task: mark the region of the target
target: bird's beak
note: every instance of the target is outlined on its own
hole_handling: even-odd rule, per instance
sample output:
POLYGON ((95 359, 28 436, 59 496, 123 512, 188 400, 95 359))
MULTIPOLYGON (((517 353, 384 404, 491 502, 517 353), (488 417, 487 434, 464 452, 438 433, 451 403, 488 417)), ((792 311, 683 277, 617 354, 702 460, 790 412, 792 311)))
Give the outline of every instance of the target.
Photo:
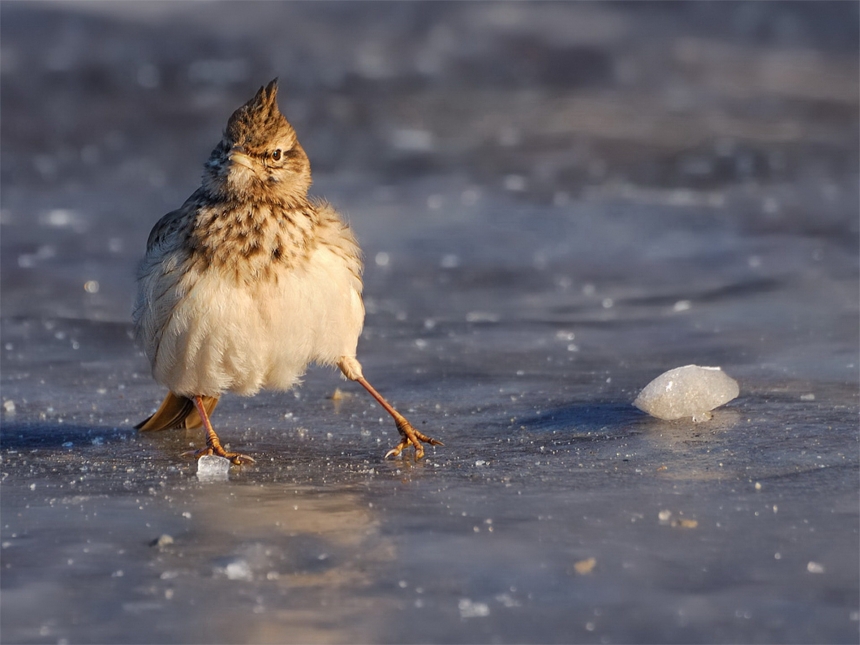
POLYGON ((245 152, 243 147, 239 146, 234 146, 229 153, 228 158, 231 164, 235 164, 243 166, 249 169, 253 169, 253 160, 245 152))

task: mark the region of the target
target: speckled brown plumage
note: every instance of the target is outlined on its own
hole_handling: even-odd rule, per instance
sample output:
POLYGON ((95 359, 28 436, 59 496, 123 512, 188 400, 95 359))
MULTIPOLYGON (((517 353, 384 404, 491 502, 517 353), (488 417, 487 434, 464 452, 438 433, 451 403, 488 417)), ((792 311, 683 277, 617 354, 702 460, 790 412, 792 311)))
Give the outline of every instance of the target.
POLYGON ((151 363, 155 379, 171 390, 160 409, 137 427, 147 429, 204 426, 208 446, 195 454, 217 454, 241 463, 251 458, 224 450, 208 418, 223 391, 250 395, 262 388, 286 390, 296 385, 310 362, 337 365, 346 377, 361 383, 394 418, 402 440, 388 455, 397 455, 411 443, 418 459, 423 455, 422 443, 442 444, 418 432, 365 381, 355 351, 363 323, 361 251, 351 231, 328 202, 307 197, 311 179, 310 163, 293 129, 277 108, 277 82, 273 80, 229 118, 223 137, 206 162, 201 186, 180 208, 165 215, 152 229, 138 276, 138 295, 134 312, 135 332, 151 363))

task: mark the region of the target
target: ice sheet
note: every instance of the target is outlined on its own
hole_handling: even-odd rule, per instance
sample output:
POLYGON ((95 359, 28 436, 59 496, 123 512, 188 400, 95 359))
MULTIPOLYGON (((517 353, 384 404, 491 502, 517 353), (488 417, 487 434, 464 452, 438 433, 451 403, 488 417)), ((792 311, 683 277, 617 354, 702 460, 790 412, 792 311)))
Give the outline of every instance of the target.
POLYGON ((2 642, 482 642, 856 642, 858 630, 858 248, 857 5, 852 3, 214 3, 0 3, 3 80, 0 171, 0 347, 2 642), (315 188, 347 215, 365 249, 367 325, 358 349, 367 377, 421 430, 445 442, 420 463, 381 458, 397 440, 396 430, 373 400, 329 369, 312 369, 296 393, 224 398, 212 419, 224 443, 258 460, 217 483, 201 482, 185 452, 203 447, 202 431, 137 433, 132 426, 151 413, 164 395, 129 336, 134 271, 152 224, 190 194, 230 112, 273 76, 315 170, 315 188), (703 424, 647 418, 629 405, 642 385, 671 365, 719 365, 743 385, 743 395, 703 424))

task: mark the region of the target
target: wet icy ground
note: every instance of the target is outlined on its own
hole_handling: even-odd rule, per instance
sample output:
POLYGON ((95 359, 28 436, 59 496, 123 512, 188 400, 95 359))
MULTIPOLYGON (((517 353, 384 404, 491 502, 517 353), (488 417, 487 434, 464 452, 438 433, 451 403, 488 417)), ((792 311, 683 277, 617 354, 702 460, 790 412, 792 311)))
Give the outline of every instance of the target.
POLYGON ((281 4, 2 4, 2 29, 2 465, 0 638, 5 642, 858 642, 858 156, 857 7, 846 3, 644 5, 532 4, 281 4), (281 77, 284 107, 315 165, 316 189, 348 215, 366 251, 367 329, 358 350, 368 376, 420 429, 446 442, 420 463, 381 459, 397 432, 370 399, 326 369, 312 369, 296 393, 225 398, 214 417, 223 439, 259 458, 256 466, 231 470, 229 482, 203 483, 179 453, 203 440, 199 432, 140 435, 130 427, 153 410, 162 394, 129 336, 134 269, 152 223, 190 193, 230 111, 275 74, 281 77), (651 420, 630 405, 638 390, 663 370, 689 363, 720 366, 740 382, 741 396, 703 424, 651 420))

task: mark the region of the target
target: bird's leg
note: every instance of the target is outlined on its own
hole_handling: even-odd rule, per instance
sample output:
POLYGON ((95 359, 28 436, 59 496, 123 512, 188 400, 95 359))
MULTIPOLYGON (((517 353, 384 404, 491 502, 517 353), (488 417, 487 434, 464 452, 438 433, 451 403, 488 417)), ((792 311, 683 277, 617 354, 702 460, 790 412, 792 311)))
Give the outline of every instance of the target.
POLYGON ((206 433, 206 441, 207 447, 196 451, 192 451, 185 454, 190 454, 197 458, 207 455, 215 455, 229 459, 233 464, 238 465, 245 463, 253 463, 256 461, 249 456, 243 454, 232 452, 227 452, 222 446, 219 438, 213 428, 201 397, 196 396, 192 399, 205 429, 206 433))
POLYGON ((399 455, 411 443, 415 449, 415 460, 423 459, 424 453, 422 442, 436 446, 444 446, 442 442, 427 436, 415 429, 410 422, 388 403, 363 376, 356 379, 390 415, 394 418, 396 426, 401 436, 401 441, 393 448, 386 453, 385 458, 399 455))
POLYGON ((424 449, 421 442, 436 446, 444 446, 442 442, 424 435, 413 427, 406 418, 399 413, 394 407, 389 404, 363 376, 360 365, 356 359, 351 357, 344 357, 338 365, 346 377, 357 382, 365 388, 370 394, 392 417, 401 436, 401 441, 393 448, 386 453, 385 458, 396 456, 400 454, 402 450, 410 445, 414 446, 416 462, 424 456, 424 449))

